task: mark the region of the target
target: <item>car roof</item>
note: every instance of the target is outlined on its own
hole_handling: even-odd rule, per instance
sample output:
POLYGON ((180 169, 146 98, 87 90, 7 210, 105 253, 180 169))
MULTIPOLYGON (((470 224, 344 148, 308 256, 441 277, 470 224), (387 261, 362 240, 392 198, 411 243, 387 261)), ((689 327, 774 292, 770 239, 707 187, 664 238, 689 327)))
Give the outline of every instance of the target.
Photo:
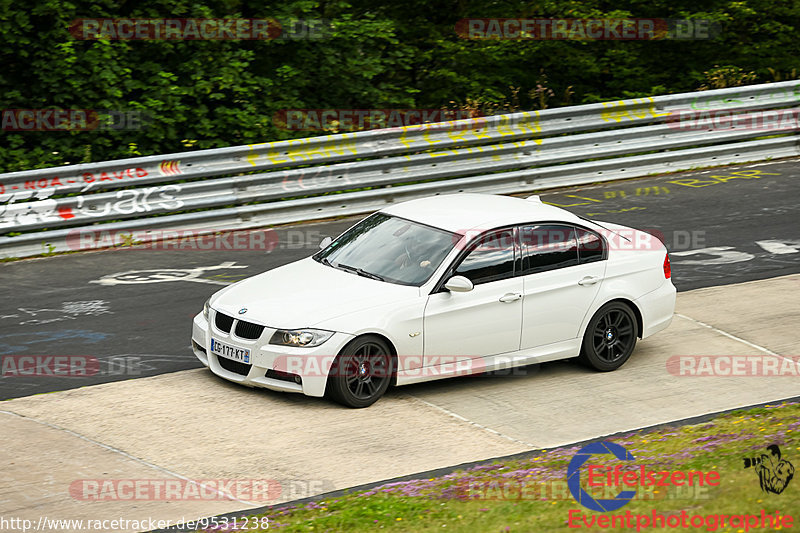
POLYGON ((569 223, 580 223, 582 219, 563 209, 542 203, 536 196, 527 199, 508 196, 472 193, 457 193, 459 194, 439 195, 413 200, 386 207, 381 212, 415 221, 456 233, 462 233, 487 230, 498 227, 532 222, 549 221, 561 221, 569 223))

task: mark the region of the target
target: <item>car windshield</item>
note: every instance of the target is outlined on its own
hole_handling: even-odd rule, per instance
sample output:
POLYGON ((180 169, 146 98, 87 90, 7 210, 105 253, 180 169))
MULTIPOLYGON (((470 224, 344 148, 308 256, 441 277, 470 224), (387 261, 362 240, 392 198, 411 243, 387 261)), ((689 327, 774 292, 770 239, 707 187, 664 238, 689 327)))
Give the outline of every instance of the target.
POLYGON ((317 261, 330 266, 382 281, 405 285, 420 286, 428 280, 454 246, 458 239, 456 234, 383 213, 376 213, 363 220, 351 228, 314 256, 317 261))

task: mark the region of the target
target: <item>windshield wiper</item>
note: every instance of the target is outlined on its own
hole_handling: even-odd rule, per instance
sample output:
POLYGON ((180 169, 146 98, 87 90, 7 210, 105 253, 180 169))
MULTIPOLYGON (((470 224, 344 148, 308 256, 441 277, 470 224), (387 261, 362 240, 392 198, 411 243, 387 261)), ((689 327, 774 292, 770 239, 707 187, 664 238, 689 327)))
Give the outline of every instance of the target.
POLYGON ((384 281, 384 278, 379 275, 369 272, 366 271, 360 268, 359 268, 355 270, 361 276, 380 281, 384 281))
POLYGON ((337 263, 336 266, 341 268, 355 273, 361 276, 380 281, 385 281, 384 278, 376 274, 371 273, 364 270, 363 269, 340 263, 337 263))

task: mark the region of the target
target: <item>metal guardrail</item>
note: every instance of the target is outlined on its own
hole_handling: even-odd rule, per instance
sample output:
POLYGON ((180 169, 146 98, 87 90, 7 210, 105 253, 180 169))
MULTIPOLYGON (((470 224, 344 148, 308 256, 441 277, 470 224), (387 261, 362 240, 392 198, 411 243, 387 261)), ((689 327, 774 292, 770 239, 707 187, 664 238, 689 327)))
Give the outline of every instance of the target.
MULTIPOLYGON (((192 229, 194 234, 369 212, 389 203, 432 194, 463 191, 507 193, 537 190, 710 166, 800 155, 796 127, 768 130, 747 127, 748 120, 761 119, 766 111, 800 114, 800 81, 785 82, 527 112, 448 122, 104 162, 0 174, 0 257, 21 257, 73 249, 75 234, 130 231, 146 241, 149 229, 155 237, 168 229, 192 229), (683 129, 677 120, 683 111, 713 116, 730 113, 739 118, 728 128, 683 129)), ((82 239, 81 248, 92 248, 92 240, 82 239)))

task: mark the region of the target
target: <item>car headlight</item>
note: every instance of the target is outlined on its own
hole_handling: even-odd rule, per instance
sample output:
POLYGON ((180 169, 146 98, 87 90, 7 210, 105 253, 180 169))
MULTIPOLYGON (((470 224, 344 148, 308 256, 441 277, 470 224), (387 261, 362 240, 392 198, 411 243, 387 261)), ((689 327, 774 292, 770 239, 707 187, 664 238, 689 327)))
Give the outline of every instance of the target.
POLYGON ((209 319, 210 301, 211 298, 208 298, 204 304, 203 311, 203 315, 207 321, 209 319))
POLYGON ((335 332, 313 329, 303 329, 301 330, 276 330, 269 342, 270 344, 286 346, 305 347, 312 347, 320 345, 329 339, 335 332))

